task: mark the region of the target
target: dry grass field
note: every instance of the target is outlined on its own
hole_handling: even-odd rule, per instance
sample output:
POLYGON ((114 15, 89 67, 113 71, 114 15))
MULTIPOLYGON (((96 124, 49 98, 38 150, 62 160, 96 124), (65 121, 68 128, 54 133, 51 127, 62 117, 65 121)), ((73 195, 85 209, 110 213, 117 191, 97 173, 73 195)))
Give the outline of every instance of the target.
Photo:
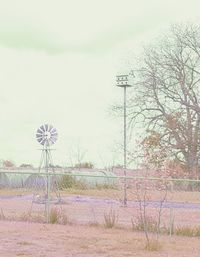
MULTIPOLYGON (((63 214, 65 218, 64 222, 57 221, 55 216, 55 224, 49 224, 45 223, 45 204, 32 203, 33 195, 31 190, 19 189, 1 189, 0 192, 0 257, 28 256, 37 257, 113 257, 131 257, 135 256, 162 257, 178 257, 199 256, 200 246, 200 228, 199 224, 200 212, 200 208, 190 208, 181 207, 176 208, 177 203, 185 204, 190 203, 194 203, 198 204, 200 201, 200 192, 173 191, 168 193, 166 200, 175 204, 173 210, 174 228, 183 229, 175 235, 169 236, 165 232, 160 235, 158 244, 150 250, 145 249, 146 242, 144 233, 133 228, 133 221, 136 222, 139 215, 139 207, 136 195, 132 190, 128 189, 128 199, 130 201, 127 207, 123 207, 122 201, 123 197, 122 190, 109 188, 87 189, 72 188, 60 191, 62 197, 64 201, 62 204, 51 204, 50 210, 55 210, 63 214), (113 227, 109 229, 105 227, 105 214, 109 215, 110 212, 115 215, 116 219, 113 227), (193 232, 193 228, 198 229, 197 233, 194 238, 193 232)), ((162 208, 161 225, 169 228, 170 216, 170 207, 162 208)), ((157 219, 158 208, 148 203, 146 210, 148 217, 157 219)), ((162 192, 149 190, 148 193, 152 202, 160 199, 162 192)), ((155 240, 156 234, 151 232, 149 237, 155 240)))
POLYGON ((151 251, 145 250, 145 242, 143 233, 137 232, 133 232, 127 229, 108 229, 101 227, 84 226, 72 224, 73 225, 62 225, 42 224, 23 222, 0 221, 0 227, 1 231, 0 236, 0 256, 5 257, 23 256, 26 257, 32 256, 33 257, 135 257, 133 256, 142 257, 189 257, 187 256, 199 257, 200 247, 200 238, 190 238, 178 236, 168 237, 170 236, 161 236, 160 241, 160 248, 156 251, 151 251))
MULTIPOLYGON (((136 219, 138 215, 138 210, 139 206, 136 201, 133 205, 129 204, 127 208, 123 208, 122 202, 118 201, 123 199, 122 191, 114 189, 88 189, 82 190, 73 188, 66 190, 60 192, 64 200, 64 204, 58 205, 51 205, 51 207, 55 207, 64 211, 71 222, 79 224, 98 223, 102 224, 104 221, 104 214, 109 212, 112 208, 118 217, 118 223, 120 226, 131 227, 132 223, 132 219, 136 219)), ((40 216, 44 215, 44 204, 32 204, 32 195, 30 190, 14 189, 10 190, 0 189, 0 209, 8 220, 21 220, 31 212, 35 216, 40 216)), ((199 226, 200 209, 190 208, 182 208, 173 208, 173 214, 175 221, 175 225, 179 225, 183 226, 187 225, 192 226, 199 226)), ((179 192, 175 191, 173 194, 169 193, 167 201, 182 203, 185 204, 190 203, 194 203, 198 204, 200 201, 200 192, 179 192)), ((168 227, 170 220, 170 208, 168 207, 162 209, 162 223, 168 227)), ((152 205, 148 205, 146 210, 148 216, 156 217, 158 209, 152 205)), ((151 191, 153 192, 148 192, 151 196, 150 200, 159 200, 160 196, 158 191, 151 191)), ((128 191, 128 200, 137 200, 136 195, 132 192, 128 191)))
MULTIPOLYGON (((124 208, 118 200, 123 199, 122 191, 115 189, 84 189, 71 188, 60 192, 65 202, 60 205, 51 204, 51 208, 60 211, 65 215, 66 221, 62 224, 46 224, 44 214, 45 204, 32 204, 32 194, 31 190, 17 189, 0 189, 0 195, 1 199, 0 204, 0 257, 28 256, 37 257, 125 257, 142 256, 155 257, 178 257, 199 256, 200 246, 200 236, 193 237, 192 231, 188 231, 188 227, 190 228, 199 226, 200 210, 196 209, 178 208, 173 210, 173 214, 175 219, 175 226, 182 227, 187 226, 186 230, 177 235, 168 236, 165 233, 159 236, 159 243, 156 247, 152 247, 152 251, 144 249, 146 242, 144 232, 133 230, 132 221, 137 219, 139 212, 139 208, 137 203, 124 208), (109 214, 112 209, 116 217, 116 223, 113 228, 108 229, 105 225, 105 214, 109 214), (184 232, 187 236, 183 237, 184 232)), ((189 203, 200 203, 200 192, 188 192, 174 191, 173 194, 169 191, 167 200, 174 202, 189 203)), ((170 208, 163 208, 162 215, 162 225, 169 226, 170 214, 170 208)), ((157 208, 151 205, 146 208, 148 216, 156 218, 157 212, 157 208)), ((158 200, 161 194, 157 191, 149 191, 152 200, 158 200)), ((133 191, 128 190, 128 199, 133 201, 137 199, 133 191)), ((155 234, 150 233, 150 237, 155 239, 155 234)))

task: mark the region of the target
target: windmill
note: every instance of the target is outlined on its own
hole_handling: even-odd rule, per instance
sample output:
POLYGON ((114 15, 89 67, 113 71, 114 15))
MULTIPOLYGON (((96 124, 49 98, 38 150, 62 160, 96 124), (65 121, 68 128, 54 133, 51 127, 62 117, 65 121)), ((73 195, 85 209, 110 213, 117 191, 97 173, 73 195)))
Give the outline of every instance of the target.
POLYGON ((51 150, 50 146, 54 144, 57 140, 58 136, 57 130, 51 125, 47 124, 41 126, 37 129, 36 136, 37 141, 44 147, 40 150, 42 150, 42 154, 39 168, 39 172, 42 170, 40 169, 44 169, 46 173, 48 173, 50 168, 52 168, 54 173, 52 156, 51 155, 51 150))
POLYGON ((36 136, 37 141, 42 145, 41 152, 41 158, 38 173, 33 175, 29 179, 27 182, 28 187, 35 187, 32 203, 45 204, 45 211, 48 222, 49 219, 49 212, 50 204, 57 204, 63 202, 58 191, 58 176, 52 174, 55 173, 51 152, 52 150, 51 146, 56 143, 58 136, 57 130, 53 126, 48 124, 44 124, 37 129, 36 136))

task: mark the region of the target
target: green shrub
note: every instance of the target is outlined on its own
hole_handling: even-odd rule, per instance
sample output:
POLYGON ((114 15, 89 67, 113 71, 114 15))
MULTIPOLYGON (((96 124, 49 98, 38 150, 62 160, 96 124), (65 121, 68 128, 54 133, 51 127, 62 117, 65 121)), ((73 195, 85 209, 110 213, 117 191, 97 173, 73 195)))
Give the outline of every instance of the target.
POLYGON ((58 187, 61 191, 62 190, 70 188, 85 189, 87 189, 87 186, 85 182, 77 180, 73 175, 69 175, 65 174, 67 175, 63 175, 60 179, 58 183, 58 187))

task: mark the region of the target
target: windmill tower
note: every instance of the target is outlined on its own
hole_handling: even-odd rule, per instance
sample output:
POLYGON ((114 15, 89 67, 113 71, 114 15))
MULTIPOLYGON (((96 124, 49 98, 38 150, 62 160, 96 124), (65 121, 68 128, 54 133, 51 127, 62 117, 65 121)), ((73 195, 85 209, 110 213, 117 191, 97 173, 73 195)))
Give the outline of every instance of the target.
POLYGON ((49 209, 50 204, 54 204, 61 203, 62 201, 60 195, 58 191, 58 176, 52 174, 55 172, 51 152, 53 149, 52 150, 51 146, 56 143, 58 136, 57 130, 51 125, 47 124, 44 124, 37 129, 36 136, 37 141, 42 145, 41 152, 41 158, 39 166, 38 174, 36 176, 34 181, 35 189, 35 193, 33 197, 33 203, 45 204, 45 211, 47 219, 47 222, 49 219, 49 209))

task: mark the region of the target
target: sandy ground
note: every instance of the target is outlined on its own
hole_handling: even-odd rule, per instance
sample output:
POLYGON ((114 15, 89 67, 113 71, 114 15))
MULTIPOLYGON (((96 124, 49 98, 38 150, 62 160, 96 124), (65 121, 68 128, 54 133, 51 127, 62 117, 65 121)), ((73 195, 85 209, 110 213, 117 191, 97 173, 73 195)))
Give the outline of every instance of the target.
POLYGON ((96 227, 76 225, 60 225, 42 224, 19 222, 0 221, 0 257, 28 256, 39 257, 125 257, 135 257, 133 256, 142 257, 186 257, 190 256, 199 257, 200 243, 198 238, 177 237, 161 236, 160 241, 162 248, 155 252, 151 252, 144 249, 145 242, 143 233, 136 233, 129 230, 115 229, 107 229, 100 227, 96 227))

